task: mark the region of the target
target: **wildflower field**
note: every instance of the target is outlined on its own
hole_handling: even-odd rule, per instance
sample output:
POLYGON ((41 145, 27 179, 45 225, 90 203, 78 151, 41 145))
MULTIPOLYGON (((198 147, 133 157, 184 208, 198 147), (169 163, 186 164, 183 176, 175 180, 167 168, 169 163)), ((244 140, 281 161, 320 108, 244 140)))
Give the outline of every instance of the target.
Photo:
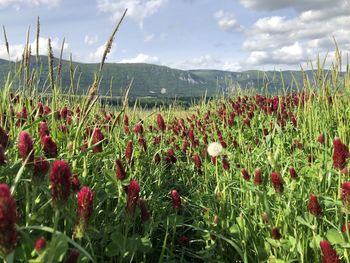
MULTIPOLYGON (((350 252, 350 181, 348 169, 350 133, 350 71, 342 72, 338 61, 328 70, 315 69, 314 79, 305 78, 304 87, 299 87, 299 92, 285 92, 281 95, 237 94, 205 101, 180 114, 176 108, 166 107, 145 111, 127 106, 127 95, 120 108, 101 103, 98 94, 98 80, 103 68, 103 62, 87 97, 63 96, 59 83, 59 66, 54 68, 51 61, 47 84, 51 95, 47 96, 38 90, 37 68, 29 68, 25 58, 17 70, 9 70, 6 83, 2 84, 0 100, 0 255, 5 262, 349 262, 350 252)), ((49 61, 53 57, 49 50, 49 61)))

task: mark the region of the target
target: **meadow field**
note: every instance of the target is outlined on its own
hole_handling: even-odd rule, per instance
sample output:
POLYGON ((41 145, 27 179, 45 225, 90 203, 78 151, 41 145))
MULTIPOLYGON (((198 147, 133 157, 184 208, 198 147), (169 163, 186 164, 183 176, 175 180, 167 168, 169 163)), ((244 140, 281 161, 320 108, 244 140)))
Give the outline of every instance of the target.
POLYGON ((40 58, 34 68, 27 61, 32 58, 28 49, 18 66, 0 74, 7 76, 1 87, 0 104, 0 255, 5 262, 250 262, 350 262, 350 181, 348 168, 350 135, 350 69, 343 71, 339 55, 329 69, 325 71, 322 62, 317 66, 311 79, 305 75, 303 86, 297 87, 298 92, 283 92, 279 95, 257 94, 243 90, 226 96, 220 96, 194 104, 188 109, 164 105, 145 110, 137 106, 128 107, 128 90, 124 95, 121 106, 100 103, 99 82, 103 73, 104 57, 86 96, 63 96, 60 84, 60 66, 52 66, 53 54, 49 47, 47 79, 39 81, 37 73, 40 69, 40 58), (50 96, 46 96, 39 85, 46 86, 50 96))

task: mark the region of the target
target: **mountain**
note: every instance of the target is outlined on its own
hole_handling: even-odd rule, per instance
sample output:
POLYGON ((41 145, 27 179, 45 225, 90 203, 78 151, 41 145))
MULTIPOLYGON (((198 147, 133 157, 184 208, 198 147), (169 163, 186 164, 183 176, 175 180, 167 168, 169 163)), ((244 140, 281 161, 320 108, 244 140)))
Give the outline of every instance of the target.
MULTIPOLYGON (((285 71, 281 72, 269 71, 254 71, 234 72, 215 70, 180 70, 158 65, 139 63, 134 64, 114 63, 106 63, 103 70, 103 77, 100 84, 100 95, 110 95, 110 87, 112 87, 112 96, 120 96, 133 79, 133 83, 129 95, 131 97, 180 97, 184 98, 201 97, 206 91, 208 96, 213 96, 221 92, 227 93, 231 90, 238 89, 255 89, 261 92, 275 93, 282 90, 284 81, 286 90, 293 87, 292 82, 292 73, 300 86, 302 83, 302 72, 298 71, 285 71)), ((70 86, 70 80, 71 68, 75 70, 74 84, 80 94, 85 94, 94 79, 94 73, 100 68, 98 63, 91 64, 72 62, 72 68, 69 61, 62 60, 62 70, 61 87, 67 90, 70 86)), ((19 67, 19 63, 9 62, 5 60, 0 60, 0 79, 3 83, 10 67, 14 69, 19 67)), ((46 56, 39 56, 41 68, 41 85, 43 85, 47 79, 48 73, 48 64, 46 56)), ((30 62, 30 69, 35 69, 37 65, 35 57, 31 57, 30 62)), ((54 65, 57 71, 58 59, 54 59, 54 65)), ((305 73, 311 77, 312 73, 310 70, 305 73)))

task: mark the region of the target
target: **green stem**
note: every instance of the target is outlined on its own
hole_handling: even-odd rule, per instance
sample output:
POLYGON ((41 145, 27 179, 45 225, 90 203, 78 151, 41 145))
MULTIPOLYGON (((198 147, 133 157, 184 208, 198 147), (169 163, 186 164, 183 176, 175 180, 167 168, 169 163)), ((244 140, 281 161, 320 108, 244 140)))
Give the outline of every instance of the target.
POLYGON ((218 169, 218 156, 216 156, 215 163, 216 175, 215 173, 216 177, 216 183, 217 181, 216 190, 215 192, 218 193, 216 192, 220 192, 219 184, 218 169))
POLYGON ((30 214, 30 197, 28 184, 26 181, 25 185, 25 189, 26 201, 26 209, 25 207, 26 215, 26 226, 30 225, 29 224, 30 216, 31 212, 30 214))
POLYGON ((55 235, 58 227, 58 223, 60 214, 60 210, 56 208, 55 212, 54 221, 54 227, 53 231, 54 230, 53 232, 55 235))
POLYGON ((31 218, 34 213, 34 209, 36 201, 37 193, 37 187, 35 184, 32 188, 33 193, 32 196, 32 200, 31 212, 30 221, 31 219, 31 218))
POLYGON ((168 234, 169 236, 168 232, 169 222, 169 217, 167 217, 167 223, 166 232, 164 237, 163 244, 160 256, 158 263, 162 263, 163 261, 164 256, 167 242, 168 234))

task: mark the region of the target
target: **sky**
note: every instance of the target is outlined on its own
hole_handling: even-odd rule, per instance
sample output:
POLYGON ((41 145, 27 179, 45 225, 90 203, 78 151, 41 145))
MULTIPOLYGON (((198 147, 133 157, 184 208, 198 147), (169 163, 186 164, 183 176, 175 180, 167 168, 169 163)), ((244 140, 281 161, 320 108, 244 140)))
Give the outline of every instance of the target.
MULTIPOLYGON (((47 39, 51 38, 55 57, 59 55, 63 39, 65 39, 64 57, 68 59, 71 53, 74 60, 87 63, 100 62, 105 44, 126 7, 128 12, 118 32, 110 53, 107 58, 107 62, 140 63, 158 64, 180 69, 214 69, 232 71, 242 71, 251 69, 270 70, 282 70, 308 68, 315 63, 318 56, 322 59, 327 58, 327 65, 334 61, 335 39, 341 51, 344 61, 350 48, 350 0, 186 0, 0 0, 0 24, 5 26, 10 49, 10 60, 21 59, 28 30, 30 34, 29 43, 35 56, 36 28, 37 17, 40 16, 40 26, 39 53, 47 56, 47 39)), ((8 59, 4 36, 0 31, 0 58, 8 59)))

